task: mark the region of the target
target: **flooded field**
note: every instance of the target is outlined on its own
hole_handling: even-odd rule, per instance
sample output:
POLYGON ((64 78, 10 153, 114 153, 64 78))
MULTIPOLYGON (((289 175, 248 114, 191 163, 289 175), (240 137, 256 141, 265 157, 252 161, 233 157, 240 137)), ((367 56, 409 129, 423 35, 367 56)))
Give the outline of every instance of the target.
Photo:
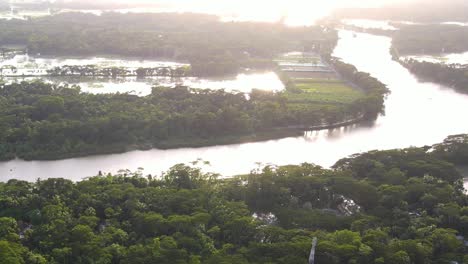
POLYGON ((284 85, 276 74, 272 71, 260 72, 246 72, 233 76, 227 76, 220 78, 207 78, 185 77, 178 78, 164 77, 155 77, 137 78, 136 76, 128 77, 109 78, 89 77, 57 77, 43 76, 48 75, 48 71, 56 67, 71 66, 81 66, 92 65, 98 68, 104 68, 121 67, 130 71, 134 71, 139 68, 167 67, 169 68, 188 67, 189 64, 177 62, 152 60, 125 59, 121 58, 91 57, 81 57, 59 58, 33 57, 26 55, 17 55, 12 58, 0 61, 0 74, 7 77, 3 79, 8 82, 28 81, 39 79, 51 83, 63 85, 77 85, 81 87, 84 92, 100 94, 105 93, 129 93, 144 96, 151 93, 151 88, 158 85, 167 86, 171 86, 182 85, 194 88, 207 89, 224 89, 228 91, 232 91, 249 92, 253 89, 267 90, 272 91, 279 91, 284 89, 284 85))
POLYGON ((468 64, 468 52, 464 52, 466 53, 453 53, 449 54, 429 55, 419 55, 405 56, 401 58, 403 59, 413 59, 422 62, 440 63, 447 64, 468 64))

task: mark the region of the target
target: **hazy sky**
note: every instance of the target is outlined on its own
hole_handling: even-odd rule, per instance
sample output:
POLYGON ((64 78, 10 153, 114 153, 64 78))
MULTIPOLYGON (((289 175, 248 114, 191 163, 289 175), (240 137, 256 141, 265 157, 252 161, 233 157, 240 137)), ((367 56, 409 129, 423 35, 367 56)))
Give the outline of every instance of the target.
MULTIPOLYGON (((325 16, 329 15, 334 8, 363 6, 370 7, 374 7, 403 0, 305 0, 111 0, 100 0, 103 1, 108 1, 112 3, 125 3, 134 5, 138 3, 152 3, 165 6, 168 12, 178 11, 179 12, 194 12, 214 14, 220 15, 227 20, 252 20, 273 22, 283 18, 287 24, 294 25, 300 25, 311 24, 316 20, 325 16)), ((90 2, 97 2, 95 0, 90 2)))
MULTIPOLYGON (((216 0, 73 0, 76 1, 87 1, 91 3, 106 2, 115 4, 120 3, 130 4, 133 7, 137 6, 142 3, 149 4, 156 4, 153 8, 153 12, 189 12, 215 14, 220 16, 226 21, 241 21, 245 20, 254 21, 275 22, 281 19, 288 25, 299 26, 312 24, 317 20, 331 14, 334 9, 348 7, 375 7, 392 5, 397 4, 410 4, 416 2, 422 2, 425 6, 437 3, 467 2, 468 0, 319 0, 216 0)), ((149 11, 149 7, 140 8, 140 12, 145 12, 149 11)))
MULTIPOLYGON (((290 5, 298 1, 292 0, 225 0, 100 0, 102 1, 128 3, 135 3, 139 2, 144 3, 154 3, 177 4, 202 5, 223 5, 227 6, 244 5, 249 3, 254 5, 263 4, 272 4, 276 6, 279 5, 290 5)), ((302 5, 313 6, 341 6, 339 7, 348 6, 376 6, 385 5, 391 3, 399 2, 403 3, 412 1, 410 0, 327 0, 323 1, 313 0, 306 0, 304 1, 299 1, 302 5)), ((97 2, 95 0, 91 2, 97 2)))

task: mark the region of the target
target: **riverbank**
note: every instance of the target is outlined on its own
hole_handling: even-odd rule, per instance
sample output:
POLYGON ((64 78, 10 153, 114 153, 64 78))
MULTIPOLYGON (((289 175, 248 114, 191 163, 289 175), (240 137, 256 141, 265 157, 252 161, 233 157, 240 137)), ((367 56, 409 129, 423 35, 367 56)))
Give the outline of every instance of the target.
POLYGON ((468 94, 468 76, 465 74, 468 70, 468 66, 458 65, 445 65, 440 63, 422 62, 417 61, 413 59, 408 60, 404 61, 398 58, 397 60, 400 64, 406 68, 413 74, 423 81, 432 82, 446 86, 451 88, 455 90, 460 93, 468 94))
MULTIPOLYGON (((152 150, 150 149, 165 150, 187 148, 196 148, 209 147, 221 145, 225 145, 240 144, 258 142, 271 140, 288 137, 295 137, 303 135, 304 131, 292 128, 280 128, 253 134, 233 135, 228 136, 211 138, 185 138, 166 140, 156 143, 148 142, 135 145, 122 145, 100 146, 96 147, 90 146, 85 151, 61 153, 39 152, 33 153, 29 156, 18 158, 28 161, 49 161, 92 156, 96 155, 119 154, 137 150, 152 150)), ((13 160, 14 158, 4 159, 3 161, 13 160)))
POLYGON ((162 150, 170 150, 188 148, 194 149, 199 148, 219 146, 225 146, 250 143, 263 142, 291 137, 298 137, 303 136, 305 132, 311 132, 325 130, 331 130, 360 124, 365 121, 362 115, 361 117, 354 119, 327 125, 321 125, 309 127, 303 126, 278 127, 268 131, 261 131, 256 133, 250 134, 231 135, 227 136, 210 138, 183 138, 166 140, 155 143, 149 142, 131 145, 123 145, 119 144, 107 146, 90 146, 84 147, 84 151, 70 152, 40 152, 40 151, 28 153, 30 155, 18 157, 10 156, 5 158, 0 158, 2 162, 18 159, 26 161, 57 161, 74 158, 87 157, 102 155, 120 154, 133 151, 162 150))
POLYGON ((468 69, 467 65, 434 63, 425 61, 421 62, 414 59, 403 59, 397 47, 396 48, 393 44, 391 48, 392 59, 408 70, 420 80, 426 82, 431 82, 446 86, 460 93, 468 94, 468 78, 465 74, 468 69))

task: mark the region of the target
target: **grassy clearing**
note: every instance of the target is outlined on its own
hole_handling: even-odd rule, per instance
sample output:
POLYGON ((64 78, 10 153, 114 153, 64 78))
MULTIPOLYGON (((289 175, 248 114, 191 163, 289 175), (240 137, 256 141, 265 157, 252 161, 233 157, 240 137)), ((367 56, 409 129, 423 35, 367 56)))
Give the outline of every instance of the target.
POLYGON ((294 103, 309 103, 313 102, 315 103, 338 104, 347 104, 355 101, 364 96, 364 93, 353 88, 341 81, 336 79, 334 80, 312 79, 298 79, 294 80, 295 88, 299 90, 299 92, 287 92, 286 96, 289 102, 294 103))
MULTIPOLYGON (((331 73, 328 75, 321 75, 320 72, 310 71, 312 72, 302 72, 298 76, 297 72, 285 72, 288 82, 288 87, 284 94, 287 102, 296 106, 301 107, 308 104, 311 107, 316 104, 318 108, 328 105, 333 106, 350 104, 365 96, 363 92, 347 84, 335 74, 331 73)), ((315 56, 311 55, 305 56, 301 54, 291 54, 278 58, 275 62, 291 62, 300 64, 314 62, 324 64, 319 56, 315 56)))

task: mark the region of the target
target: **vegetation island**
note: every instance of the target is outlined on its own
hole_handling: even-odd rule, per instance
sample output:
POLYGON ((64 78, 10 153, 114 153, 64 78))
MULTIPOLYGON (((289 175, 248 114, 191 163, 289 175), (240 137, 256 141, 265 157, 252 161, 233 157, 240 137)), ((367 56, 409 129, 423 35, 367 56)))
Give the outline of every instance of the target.
MULTIPOLYGON (((48 84, 40 82, 2 83, 0 91, 0 160, 22 159, 31 160, 59 159, 96 154, 115 153, 136 149, 194 147, 270 139, 294 135, 303 135, 303 131, 336 127, 374 119, 384 110, 384 96, 389 92, 384 84, 367 74, 330 56, 337 39, 336 32, 320 26, 296 28, 260 23, 221 23, 213 16, 185 14, 153 14, 135 15, 109 14, 98 16, 83 14, 65 14, 28 21, 0 21, 0 44, 22 44, 28 46, 28 52, 54 55, 65 54, 97 54, 106 51, 112 54, 171 58, 190 61, 190 67, 180 71, 176 69, 170 72, 189 73, 198 76, 238 72, 242 66, 257 69, 268 67, 278 72, 286 87, 285 91, 269 92, 255 90, 248 94, 227 92, 220 90, 196 90, 189 87, 154 87, 150 95, 143 97, 127 94, 94 95, 80 92, 79 87, 48 84), (294 55, 283 52, 300 48, 308 50, 294 55)), ((135 71, 143 77, 153 71, 159 74, 157 70, 140 68, 135 71)), ((85 70, 93 67, 83 67, 75 72, 89 76, 85 70)), ((117 68, 106 72, 112 76, 121 73, 117 68)), ((71 68, 65 65, 62 70, 71 68)))

